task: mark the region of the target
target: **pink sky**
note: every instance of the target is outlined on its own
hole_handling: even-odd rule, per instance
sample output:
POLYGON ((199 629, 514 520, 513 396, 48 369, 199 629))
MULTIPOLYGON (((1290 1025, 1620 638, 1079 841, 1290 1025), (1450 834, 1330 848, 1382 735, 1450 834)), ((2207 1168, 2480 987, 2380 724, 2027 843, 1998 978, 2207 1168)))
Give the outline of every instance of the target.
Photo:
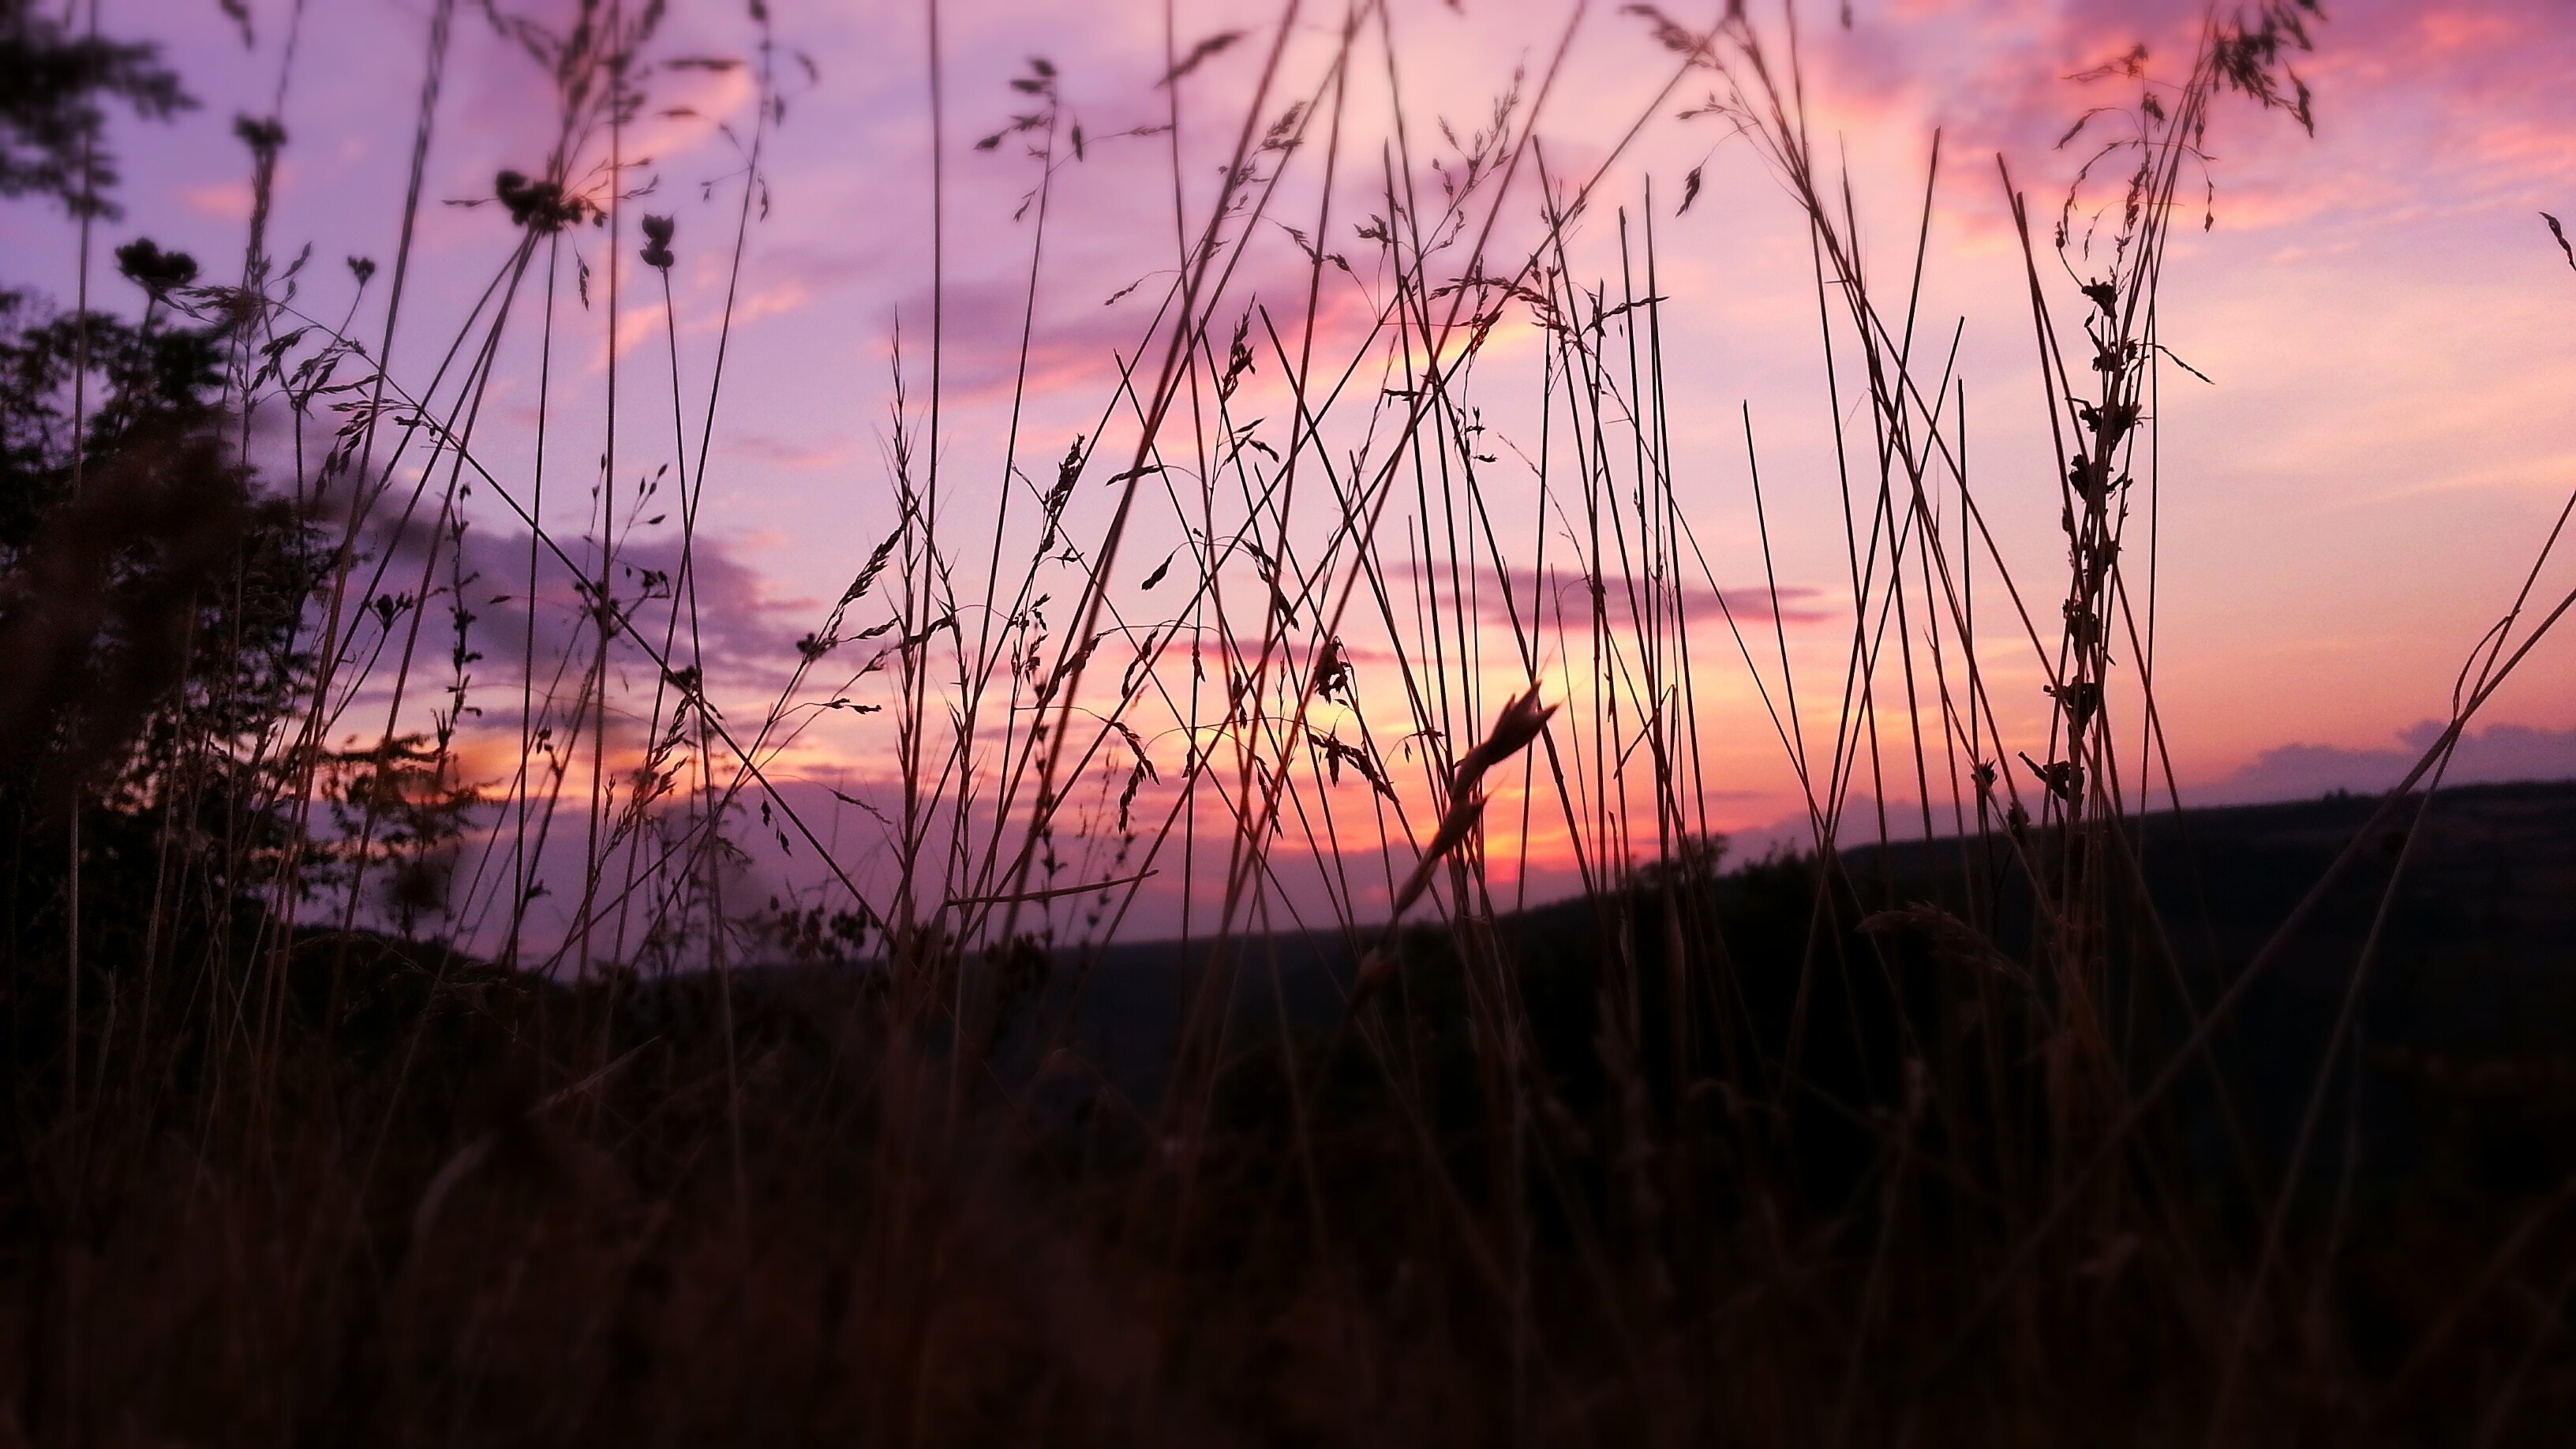
MULTIPOLYGON (((2169 372, 2163 392, 2159 695, 2183 784, 2208 800, 2392 783, 2402 732, 2444 712, 2458 663, 2511 595, 2576 475, 2576 280, 2536 213, 2576 211, 2576 26, 2558 0, 2341 0, 2299 69, 2316 89, 2317 135, 2233 103, 2212 129, 2216 227, 2177 233, 2161 303, 2163 339, 2214 387, 2169 372)), ((929 136, 922 6, 770 0, 782 43, 804 52, 768 162, 770 210, 752 229, 707 500, 725 623, 709 669, 727 699, 762 697, 887 527, 888 344, 898 311, 917 366, 930 323, 929 136)), ((1982 500, 2018 573, 2045 582, 2063 565, 2022 284, 1994 156, 2049 213, 2082 151, 2050 146, 2083 107, 2119 96, 2062 79, 2141 40, 2178 72, 2200 11, 2194 0, 1854 0, 1848 33, 1825 4, 1804 6, 1807 69, 1820 113, 1849 157, 1874 266, 1892 276, 1904 258, 1932 130, 1944 136, 1923 327, 1945 338, 1957 323, 1982 500)), ((1173 257, 1170 185, 1161 139, 1101 139, 1161 119, 1162 6, 947 3, 949 486, 968 515, 996 485, 1031 223, 1011 219, 1036 173, 1016 144, 969 149, 1025 102, 1007 83, 1043 54, 1092 138, 1090 159, 1059 177, 1033 339, 1035 370, 1017 463, 1041 478, 1109 395, 1113 350, 1135 351, 1173 257)), ((1615 267, 1614 207, 1656 192, 1678 491, 1726 589, 1760 584, 1739 408, 1760 435, 1782 582, 1816 607, 1792 646, 1829 671, 1850 619, 1802 224, 1743 144, 1673 115, 1689 92, 1661 109, 1602 187, 1577 266, 1615 267), (1706 187, 1686 216, 1671 204, 1694 166, 1706 187)), ((332 317, 346 304, 345 254, 391 260, 430 0, 342 0, 308 7, 282 114, 290 134, 271 231, 283 256, 313 243, 308 305, 332 317)), ((249 48, 213 0, 103 0, 107 31, 159 39, 205 105, 170 128, 119 128, 126 213, 108 239, 145 233, 209 259, 238 256, 248 190, 231 116, 270 110, 293 4, 252 0, 249 48)), ((702 397, 723 302, 737 158, 715 121, 747 130, 753 92, 743 72, 673 71, 626 140, 680 223, 673 283, 683 374, 702 397)), ((1574 11, 1564 3, 1400 0, 1392 8, 1412 126, 1443 116, 1469 131, 1517 64, 1542 70, 1574 11)), ((539 167, 548 126, 543 80, 478 19, 463 18, 427 179, 432 203, 488 196, 496 169, 539 167)), ((1555 173, 1588 174, 1667 71, 1637 19, 1593 5, 1538 129, 1555 173)), ((494 209, 430 205, 422 212, 411 325, 396 365, 424 371, 514 240, 494 209)), ((1271 4, 1178 0, 1180 39, 1251 30, 1186 83, 1190 185, 1211 189, 1277 12, 1271 4)), ((2547 646, 2481 719, 2504 730, 2463 768, 2498 775, 2576 773, 2576 655, 2547 646)), ((1711 685, 1724 828, 1755 829, 1795 814, 1793 787, 1748 687, 1711 685)), ((658 284, 627 262, 619 468, 645 471, 672 453, 658 284)), ((57 217, 24 203, 0 210, 6 279, 70 294, 72 235, 57 217)), ((753 35, 734 0, 676 0, 657 55, 745 55, 753 35)), ((557 362, 589 379, 554 402, 568 436, 597 438, 605 350, 598 313, 564 315, 587 341, 557 362)), ((857 722, 816 733, 796 766, 843 782, 883 775, 886 744, 857 722)), ((482 452, 498 463, 523 457, 534 389, 508 368, 482 452)), ((1281 237, 1241 288, 1301 312, 1305 270, 1281 237)), ((2042 712, 2026 644, 1987 639, 1999 679, 2042 712)), ((1321 56, 1339 7, 1311 6, 1288 68, 1321 56)), ((1531 372, 1532 335, 1496 339, 1493 386, 1531 372)), ((1372 155, 1389 117, 1380 87, 1346 122, 1372 155)), ((1131 577, 1179 542, 1168 519, 1124 555, 1131 577)), ((1326 331, 1366 325, 1357 282, 1326 304, 1326 331)), ((1369 210, 1357 186, 1336 197, 1340 244, 1369 210)), ((1527 188, 1504 232, 1535 236, 1527 188)), ((569 0, 520 0, 517 13, 568 12, 569 0)), ((494 518, 487 546, 523 549, 494 518)), ((2562 562, 2542 591, 2576 583, 2562 562)))

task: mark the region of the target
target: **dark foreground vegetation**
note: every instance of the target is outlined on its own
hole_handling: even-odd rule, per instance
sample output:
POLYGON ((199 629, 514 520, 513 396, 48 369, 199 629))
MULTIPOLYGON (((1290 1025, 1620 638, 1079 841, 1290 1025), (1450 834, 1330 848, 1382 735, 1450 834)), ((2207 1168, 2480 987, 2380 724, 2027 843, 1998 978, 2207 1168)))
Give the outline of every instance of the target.
MULTIPOLYGON (((740 56, 659 56, 660 5, 577 0, 553 18, 432 0, 401 251, 322 277, 268 235, 283 122, 241 117, 255 205, 237 283, 116 226, 107 109, 166 121, 189 100, 153 51, 0 0, 0 195, 59 209, 85 258, 81 298, 0 298, 0 1444, 2559 1444, 2576 1408, 2576 786, 2443 787, 2462 730, 2573 604, 2536 591, 2556 533, 2460 671, 2447 728, 2388 795, 2183 812, 2150 687, 2155 593, 2126 583, 2155 494, 2156 306, 2169 220, 2191 211, 2217 107, 2309 120, 2310 2, 2271 0, 2212 18, 2178 79, 2128 53, 2086 78, 2122 90, 2053 230, 2009 179, 2057 456, 2039 504, 2064 534, 2063 586, 2009 568, 1972 487, 1948 365, 1914 349, 1914 283, 1864 258, 1855 196, 1811 147, 1790 10, 1696 29, 1643 5, 1621 13, 1674 105, 1756 155, 1811 249, 1833 442, 1848 561, 1849 657, 1793 669, 1750 419, 1744 441, 1766 598, 1720 591, 1673 474, 1668 390, 1654 208, 1610 215, 1602 180, 1549 174, 1535 127, 1553 72, 1514 77, 1482 126, 1339 146, 1345 99, 1405 106, 1389 10, 1355 5, 1320 68, 1282 60, 1298 27, 1186 41, 1140 86, 1172 118, 1086 143, 1171 141, 1177 254, 1136 263, 1165 293, 1099 425, 1058 456, 1011 431, 989 478, 943 434, 938 349, 901 355, 881 514, 765 715, 708 679, 697 534, 723 356, 683 358, 671 269, 722 196, 739 276, 787 58, 753 3, 740 56), (460 25, 487 25, 558 99, 562 128, 491 185, 492 287, 438 349, 393 343, 448 52, 460 25), (635 287, 660 291, 674 452, 643 464, 607 430, 588 494, 474 428, 505 357, 564 389, 554 328, 617 323, 635 287), (1808 798, 1811 849, 1736 863, 1710 828, 1698 685, 1739 662, 1808 798), (734 173, 681 230, 620 147, 661 79, 738 71, 756 79, 734 173), (808 728, 883 770, 831 796, 876 820, 889 850, 834 854, 781 780, 808 728), (1184 187, 1178 96, 1200 69, 1270 47, 1218 180, 1184 187), (1508 312, 1533 340, 1536 397, 1483 409, 1476 354, 1508 312), (1157 873, 1193 883, 1190 938, 1142 944, 1120 922, 1157 873), (1579 865, 1581 895, 1522 909, 1534 821, 1579 865), (1979 643, 2026 636, 2044 695, 1997 701, 1979 643), (815 884, 746 900, 743 841, 770 837, 815 884), (1252 306, 1234 263, 1289 244, 1291 286, 1252 306), (1892 844, 1882 800, 1911 780, 1923 836, 1892 844), (1325 285, 1366 294, 1357 332, 1318 319, 1325 285), (506 779, 476 777, 467 745, 499 742, 506 779)), ((1048 199, 1088 162, 1063 75, 1033 60, 970 155, 1029 168, 1027 295, 1040 291, 1048 199)))
MULTIPOLYGON (((2009 884, 1977 840, 1771 861, 1498 918, 1488 928, 1510 980, 1483 979, 1438 930, 1410 933, 1381 1003, 1346 1021, 1352 947, 1316 937, 1239 939, 1232 966, 1169 943, 1031 961, 981 1073, 908 997, 954 986, 882 959, 562 984, 378 934, 308 932, 285 957, 259 1041, 224 1043, 186 1001, 144 1002, 111 970, 69 1113, 57 994, 23 977, 7 996, 16 1130, 6 1183, 9 1379, 25 1431, 156 1442, 1504 1442, 1809 1442, 1838 1425, 1858 1442, 2175 1442, 2201 1430, 2208 1385, 2239 1357, 2248 1427, 2313 1442, 2469 1441, 2483 1407, 2503 1442, 2552 1442, 2576 1387, 2550 1326, 2576 1264, 2576 784, 2448 791, 2411 828, 2424 838, 2356 996, 2348 994, 2400 831, 2385 827, 2171 1100, 2109 1163, 2117 1205, 2025 1260, 2027 1181, 2066 1182, 2089 1165, 2015 1107, 2047 1100, 2049 1012, 2009 957, 1930 899, 2009 884), (1206 1093, 1175 1090, 1201 988, 1229 991, 1206 1093), (1517 1051, 1527 1120, 1494 1113, 1486 1073, 1517 1051), (2270 1253, 2281 1279, 2249 1332, 2233 1295, 2270 1253), (1482 993, 1510 992, 1523 1030, 1502 1048, 1482 993), (2360 1003, 2346 1043, 2327 1040, 2346 999, 2360 1003)), ((2138 842, 2173 941, 2123 943, 2107 1027, 2135 1053, 2085 1140, 2098 1142, 2377 803, 2350 799, 2154 818, 2138 842)))

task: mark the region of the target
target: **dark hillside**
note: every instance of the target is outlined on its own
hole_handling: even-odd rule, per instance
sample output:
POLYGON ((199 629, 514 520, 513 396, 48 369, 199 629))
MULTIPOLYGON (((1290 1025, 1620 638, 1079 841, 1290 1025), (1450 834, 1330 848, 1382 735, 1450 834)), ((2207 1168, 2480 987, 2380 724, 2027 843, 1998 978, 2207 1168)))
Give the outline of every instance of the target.
MULTIPOLYGON (((2388 904, 2355 1018, 2366 1071, 2356 1165, 2373 1173, 2412 1173, 2438 1152, 2467 1153, 2494 1169, 2554 1177, 2576 1163, 2576 1138, 2541 1129, 2576 1122, 2576 783, 2469 786, 2406 802, 2331 888, 2219 1034, 2213 1053, 2248 1142, 2274 1161, 2288 1154, 2327 1040, 2385 898, 2388 904), (2410 830, 2415 844, 2393 899, 2387 888, 2410 830)), ((2158 814, 2135 822, 2135 858, 2161 919, 2132 922, 2123 974, 2134 992, 2135 1061, 2154 1064, 2260 949, 2379 808, 2378 797, 2335 796, 2317 800, 2158 814)), ((1831 893, 1842 955, 1819 955, 1802 1073, 1849 1106, 1890 1105, 1901 1070, 1896 1028, 1862 917, 1936 902, 1962 919, 1991 920, 1994 946, 2014 960, 2028 951, 2027 892, 2017 887, 2002 832, 1986 838, 1857 848, 1844 853, 1831 893)), ((1083 983, 1069 1043, 1138 1102, 1158 1096, 1210 949, 1152 941, 1059 955, 1049 1004, 1060 1008, 1083 983)), ((1520 968, 1541 1049, 1572 1079, 1584 1076, 1597 1032, 1597 940, 1625 925, 1639 960, 1656 960, 1667 915, 1659 886, 1614 899, 1566 901, 1498 919, 1493 931, 1520 968)), ((1813 860, 1784 858, 1739 865, 1708 884, 1696 918, 1712 922, 1753 1026, 1744 1061, 1707 1063, 1710 1072, 1779 1070, 1817 892, 1813 860)), ((1281 1010, 1298 1035, 1327 1037, 1340 1017, 1355 958, 1354 944, 1328 932, 1244 938, 1229 949, 1235 1047, 1276 1040, 1281 1010)), ((1440 932, 1409 932, 1406 1009, 1433 1018, 1460 1007, 1440 932)), ((2214 1169, 2224 1133, 2204 1074, 2195 1074, 2199 1157, 2214 1169)), ((2345 1152, 2339 1130, 2311 1154, 2311 1169, 2334 1172, 2345 1152)), ((1650 1028, 1665 1002, 1650 971, 1639 1010, 1650 1028)))

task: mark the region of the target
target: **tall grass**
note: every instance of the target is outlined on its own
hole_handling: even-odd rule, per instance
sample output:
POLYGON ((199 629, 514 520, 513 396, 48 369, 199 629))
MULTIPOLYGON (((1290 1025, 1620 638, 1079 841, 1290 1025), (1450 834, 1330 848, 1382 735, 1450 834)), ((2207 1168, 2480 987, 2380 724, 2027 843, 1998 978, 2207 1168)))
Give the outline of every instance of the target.
POLYGON ((2426 810, 2462 729, 2570 607, 2535 593, 2557 536, 2462 676, 2449 728, 2264 945, 2222 962, 2167 920, 2147 887, 2148 817, 2182 805, 2156 703, 2158 296, 2212 126, 2308 118, 2302 0, 2212 18, 2178 80, 2127 57, 2090 78, 2125 94, 2069 137, 2103 147, 2061 204, 1930 147, 1919 193, 1889 199, 1900 260, 1864 244, 1865 199, 1813 132, 1794 7, 1697 28, 1644 6, 1572 19, 1464 133, 1410 102, 1401 9, 1290 5, 1267 27, 1201 39, 1167 26, 1158 124, 1086 136, 1065 75, 1033 60, 1002 100, 947 85, 937 0, 927 6, 934 304, 895 337, 878 529, 848 539, 851 579, 777 679, 722 678, 709 503, 734 317, 798 60, 755 2, 738 58, 667 55, 659 3, 583 0, 563 29, 445 0, 428 7, 406 198, 387 265, 354 262, 337 316, 267 235, 282 126, 245 121, 256 202, 239 284, 156 286, 143 322, 220 344, 223 405, 175 443, 74 423, 82 496, 14 559, 7 646, 34 652, 71 626, 31 581, 142 570, 169 598, 77 629, 176 642, 130 707, 72 671, 37 700, 79 726, 6 724, 31 767, 112 753, 42 818, 92 822, 15 886, 7 1404, 30 1443, 102 1440, 1960 1442, 2352 1440, 2422 1434, 2541 1437, 2575 1385, 2556 1313, 2513 1296, 2568 1263, 2567 1188, 2489 1204, 2437 1243, 2456 1291, 2374 1316, 2357 1306, 2391 1266, 2363 1229, 2422 1220, 2312 1170, 2356 1090, 2363 946, 2284 1161, 2250 1148, 2215 1043, 2374 839, 2426 810), (1743 407, 1741 480, 1692 475, 1675 422, 1736 411, 1672 381, 1663 237, 1703 188, 1622 169, 1648 124, 1717 126, 1761 159, 1807 240, 1835 478, 1783 485, 1743 407), (1939 189, 1997 187, 2018 231, 2065 549, 2062 581, 2007 556, 1989 517, 2027 494, 1975 475, 1955 344, 1921 304, 1939 189), (1035 435, 1059 204, 1105 146, 1167 155, 1171 235, 1134 241, 1136 335, 1078 437, 1035 435), (421 315, 414 254, 461 27, 496 25, 552 88, 555 124, 485 203, 488 284, 460 318, 421 315), (949 194, 961 166, 1025 171, 1025 258, 1002 434, 959 436, 949 194), (750 75, 738 170, 676 221, 646 189, 627 136, 678 69, 750 75), (1747 689, 1804 792, 1808 849, 1729 868, 1711 698, 1747 689), (1784 486, 1837 490, 1849 633, 1831 670, 1794 660, 1771 527, 1784 486), (1580 26, 1622 27, 1641 67, 1632 126, 1588 171, 1553 163, 1540 139, 1580 26), (1179 1019, 1148 1089, 1099 1054, 1087 1002, 1141 974, 1129 920, 1169 903, 1179 1019), (260 466, 265 524, 82 513, 97 490, 233 474, 260 466), (684 330, 670 270, 694 249, 727 259, 713 332, 684 330), (1741 485, 1756 528, 1721 550, 1701 500, 1741 485), (536 400, 526 456, 488 418, 504 382, 536 400), (669 438, 641 455, 618 415, 669 411, 669 438), (1759 554, 1765 588, 1723 588, 1715 557, 1759 554), (768 895, 753 855, 792 860, 807 888, 768 895), (1195 86, 1230 51, 1249 93, 1195 86), (1996 697, 2036 667, 2047 709, 1996 697), (627 347, 640 293, 663 335, 627 347))

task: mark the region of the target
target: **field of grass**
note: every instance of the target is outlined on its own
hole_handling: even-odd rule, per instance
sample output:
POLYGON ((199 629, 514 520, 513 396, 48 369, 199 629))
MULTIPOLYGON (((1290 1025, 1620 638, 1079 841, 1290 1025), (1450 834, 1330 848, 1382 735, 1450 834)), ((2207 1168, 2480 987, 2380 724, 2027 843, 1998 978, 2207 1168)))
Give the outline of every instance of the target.
POLYGON ((1044 60, 1015 76, 1005 124, 947 94, 930 0, 933 167, 1020 166, 1030 187, 1017 232, 963 236, 932 206, 935 267, 974 248, 1025 255, 1004 436, 961 439, 949 292, 903 323, 873 527, 782 678, 728 678, 705 503, 718 423, 762 406, 725 390, 733 313, 684 331, 670 286, 679 251, 722 252, 739 284, 803 57, 754 0, 732 55, 669 54, 660 2, 568 0, 542 25, 503 5, 424 0, 409 197, 380 254, 334 271, 269 226, 284 127, 243 117, 252 211, 237 271, 122 233, 100 115, 181 110, 185 64, 98 34, 98 9, 0 0, 2 195, 55 207, 85 261, 79 298, 0 292, 0 1103, 0 1444, 2559 1443, 2576 1415, 2576 988, 2576 786, 2444 787, 2460 736, 2517 669, 2552 669, 2554 526, 2464 654, 2445 730, 2384 796, 2186 811, 2155 683, 2159 472, 2159 297, 2170 226, 2200 226, 2210 136, 2312 121, 2299 57, 2330 38, 2312 0, 2219 11, 2172 74, 2123 57, 2069 92, 2094 160, 2072 194, 2010 198, 2056 475, 2062 568, 2014 567, 1988 523, 1948 319, 1919 316, 1933 188, 1978 168, 1929 143, 1919 190, 1867 196, 1811 126, 1794 7, 1725 6, 1710 27, 1632 4, 1636 125, 1697 124, 1762 161, 1811 256, 1815 384, 1832 427, 1845 591, 1830 670, 1794 653, 1755 415, 1669 381, 1659 235, 1704 179, 1631 174, 1617 145, 1568 172, 1541 138, 1558 75, 1543 50, 1467 128, 1412 111, 1389 10, 1365 2, 1170 44, 1159 126, 1088 137, 1044 60), (1051 203, 1109 145, 1169 149, 1168 234, 1135 240, 1139 326, 1079 437, 1036 436, 1051 203), (495 27, 551 86, 557 127, 485 196, 490 285, 462 316, 406 308, 427 165, 461 30, 495 27), (663 84, 713 71, 752 85, 725 234, 675 225, 627 150, 663 84), (1701 710, 1719 680, 1753 698, 1805 796, 1802 848, 1742 859, 1710 822, 1729 785, 1701 710), (1740 412, 1763 589, 1722 588, 1674 430, 1740 412), (1259 53, 1249 95, 1190 89, 1212 58, 1259 53), (503 398, 533 413, 533 457, 493 442, 503 398))

